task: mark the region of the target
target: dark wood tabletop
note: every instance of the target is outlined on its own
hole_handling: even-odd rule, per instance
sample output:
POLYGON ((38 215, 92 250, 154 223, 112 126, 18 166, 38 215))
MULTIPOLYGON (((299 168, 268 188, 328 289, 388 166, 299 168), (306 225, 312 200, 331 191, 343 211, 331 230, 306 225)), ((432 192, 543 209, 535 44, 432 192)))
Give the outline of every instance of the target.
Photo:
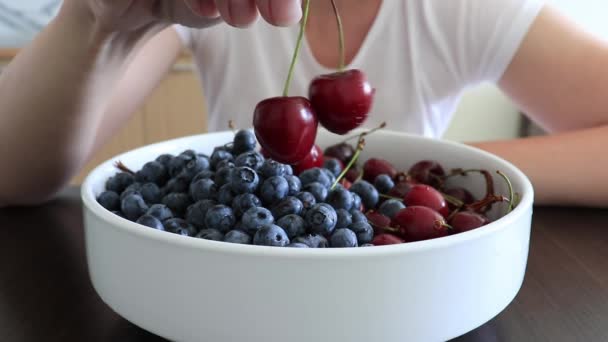
MULTIPOLYGON (((77 188, 68 188, 55 200, 41 207, 0 210, 0 342, 37 341, 165 341, 125 321, 101 301, 92 287, 86 266, 81 205, 77 188)), ((544 208, 536 207, 533 218, 533 228, 528 267, 523 286, 513 303, 504 311, 485 325, 455 340, 459 342, 476 341, 608 341, 608 210, 569 208, 544 208)))

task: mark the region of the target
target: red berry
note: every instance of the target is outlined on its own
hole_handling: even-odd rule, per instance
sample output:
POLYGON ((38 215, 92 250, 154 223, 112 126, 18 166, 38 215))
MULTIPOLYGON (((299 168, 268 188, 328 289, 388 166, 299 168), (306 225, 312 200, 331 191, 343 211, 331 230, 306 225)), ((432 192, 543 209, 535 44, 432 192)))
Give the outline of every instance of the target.
POLYGON ((444 169, 442 167, 438 162, 430 160, 423 160, 413 165, 407 173, 417 182, 437 187, 441 184, 441 180, 445 173, 444 169))
POLYGON ((310 102, 304 97, 275 97, 261 101, 255 108, 253 123, 256 136, 261 146, 269 155, 273 159, 284 164, 294 164, 303 160, 310 152, 316 138, 318 121, 310 102))
MULTIPOLYGON (((475 197, 467 190, 463 188, 459 187, 453 187, 455 188, 451 188, 444 190, 445 194, 453 197, 461 201, 465 204, 470 204, 474 202, 475 202, 475 197)), ((450 203, 448 203, 449 208, 452 210, 456 208, 457 207, 450 203)))
POLYGON ((409 192, 414 184, 407 182, 402 182, 395 184, 395 185, 388 194, 389 196, 399 198, 405 198, 405 197, 409 192))
POLYGON ((352 168, 348 170, 345 176, 345 178, 349 181, 353 183, 357 180, 360 174, 360 172, 354 168, 352 168))
POLYGON ((352 184, 348 179, 344 178, 340 181, 340 183, 344 188, 348 190, 352 185, 352 184))
POLYGON ((311 103, 317 114, 320 122, 325 128, 334 133, 339 134, 344 134, 358 127, 366 120, 371 107, 375 91, 372 88, 363 72, 359 70, 355 69, 347 71, 318 76, 312 82, 309 88, 309 96, 311 103))
POLYGON ((322 167, 324 162, 324 158, 323 153, 320 147, 315 144, 312 148, 309 154, 300 162, 294 165, 293 166, 295 175, 298 175, 305 170, 317 167, 322 167))
POLYGON ((382 228, 390 227, 391 222, 390 218, 376 211, 373 211, 373 210, 366 213, 366 217, 368 221, 377 232, 382 232, 382 228))
POLYGON ((410 190, 403 199, 406 206, 424 206, 432 209, 440 213, 446 218, 449 214, 449 208, 442 194, 431 186, 421 184, 417 184, 412 186, 410 190))
POLYGON ((393 180, 397 174, 397 170, 393 166, 392 164, 387 161, 383 159, 377 158, 371 158, 366 161, 363 167, 364 179, 371 183, 373 183, 376 177, 381 174, 385 174, 389 175, 393 180))
POLYGON ((430 208, 422 206, 409 206, 399 211, 393 219, 393 225, 399 228, 402 236, 412 241, 416 241, 425 240, 442 237, 449 235, 449 228, 443 216, 434 210, 430 208))
POLYGON ((372 242, 373 245, 377 246, 388 245, 405 243, 406 242, 402 239, 394 235, 390 234, 380 234, 375 236, 372 242))
POLYGON ((454 215, 449 222, 453 229, 455 233, 459 233, 476 229, 485 225, 489 223, 489 219, 482 215, 474 212, 466 211, 462 211, 464 212, 459 212, 454 215))
POLYGON ((337 159, 341 161, 345 166, 349 163, 352 158, 355 152, 355 150, 353 146, 347 143, 341 143, 339 144, 333 145, 325 149, 324 154, 327 157, 332 157, 337 159))

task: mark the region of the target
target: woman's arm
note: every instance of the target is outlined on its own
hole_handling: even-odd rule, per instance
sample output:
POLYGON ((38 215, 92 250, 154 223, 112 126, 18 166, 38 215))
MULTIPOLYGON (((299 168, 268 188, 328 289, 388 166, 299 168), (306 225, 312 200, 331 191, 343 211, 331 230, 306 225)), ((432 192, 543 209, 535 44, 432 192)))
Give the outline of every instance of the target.
POLYGON ((553 134, 548 136, 519 139, 511 141, 477 143, 473 145, 503 157, 521 168, 531 178, 536 190, 536 201, 541 204, 593 206, 608 207, 608 183, 604 179, 608 164, 608 155, 604 150, 608 143, 608 44, 584 32, 555 10, 547 6, 540 14, 499 83, 500 87, 536 122, 553 134))

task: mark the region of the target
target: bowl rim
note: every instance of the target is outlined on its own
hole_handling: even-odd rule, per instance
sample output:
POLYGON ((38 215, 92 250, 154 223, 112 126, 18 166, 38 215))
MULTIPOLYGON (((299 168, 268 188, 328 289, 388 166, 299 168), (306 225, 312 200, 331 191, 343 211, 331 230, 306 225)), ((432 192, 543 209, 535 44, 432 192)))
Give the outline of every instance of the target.
MULTIPOLYGON (((532 210, 534 191, 533 187, 528 177, 514 165, 500 157, 475 147, 458 142, 431 138, 409 133, 387 130, 383 130, 380 134, 422 141, 432 141, 473 152, 498 164, 504 169, 508 169, 509 173, 519 178, 523 188, 521 199, 517 207, 506 215, 478 229, 434 239, 392 245, 376 246, 365 248, 281 248, 265 246, 234 244, 221 241, 214 241, 178 235, 147 228, 112 213, 98 203, 93 192, 93 185, 96 175, 100 173, 115 161, 129 154, 135 154, 140 151, 153 149, 194 139, 210 136, 222 136, 233 131, 224 131, 190 135, 163 141, 143 146, 120 154, 110 158, 97 166, 88 174, 81 186, 81 198, 83 202, 83 209, 94 215, 99 219, 107 223, 105 228, 117 230, 144 238, 187 248, 200 249, 221 253, 237 255, 278 256, 291 258, 335 259, 359 257, 382 257, 391 255, 423 252, 460 244, 485 237, 511 228, 514 222, 532 210)), ((84 221, 85 235, 89 225, 84 221)))

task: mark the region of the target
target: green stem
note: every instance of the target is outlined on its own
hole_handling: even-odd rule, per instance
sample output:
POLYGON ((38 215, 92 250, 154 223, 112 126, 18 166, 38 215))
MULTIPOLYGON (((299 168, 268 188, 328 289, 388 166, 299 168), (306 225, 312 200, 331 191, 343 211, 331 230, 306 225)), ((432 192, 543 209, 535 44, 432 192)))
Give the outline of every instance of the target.
POLYGON ((339 38, 339 49, 340 57, 338 71, 342 72, 345 68, 345 53, 344 32, 343 27, 341 19, 335 0, 331 0, 332 5, 336 18, 338 28, 339 38))
POLYGON ((289 87, 293 76, 293 73, 298 56, 301 48, 302 42, 304 36, 306 24, 308 19, 309 12, 310 0, 305 0, 306 2, 305 6, 299 34, 297 41, 296 48, 294 52, 287 78, 284 88, 283 93, 284 97, 288 96, 289 91, 289 87))
POLYGON ((500 171, 496 171, 505 181, 507 184, 509 191, 509 205, 507 213, 511 212, 513 210, 514 206, 514 200, 515 198, 513 189, 512 184, 510 180, 504 173, 500 171))
POLYGON ((357 148, 354 155, 353 156, 347 165, 342 172, 341 172, 332 185, 330 189, 332 189, 333 190, 336 186, 342 179, 350 169, 356 162, 363 149, 365 141, 362 137, 359 141, 357 148))

